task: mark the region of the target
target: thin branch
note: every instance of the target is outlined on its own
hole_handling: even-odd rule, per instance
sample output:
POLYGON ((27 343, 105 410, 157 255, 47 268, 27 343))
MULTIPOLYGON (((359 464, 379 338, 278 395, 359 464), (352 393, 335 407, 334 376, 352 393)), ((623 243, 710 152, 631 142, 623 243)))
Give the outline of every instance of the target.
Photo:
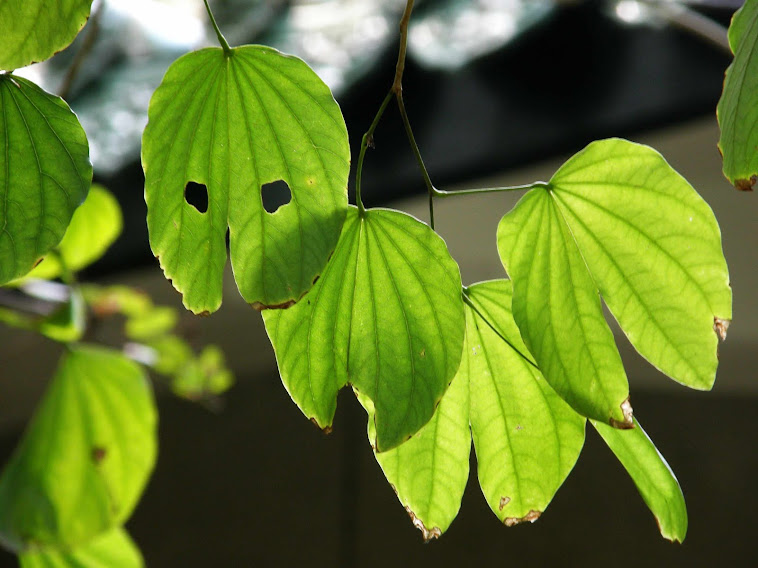
POLYGON ((232 54, 232 50, 220 30, 218 26, 214 16, 208 3, 208 0, 204 0, 204 3, 211 22, 214 29, 218 38, 218 40, 225 53, 227 56, 232 54))
POLYGON ((659 15, 672 24, 709 42, 728 54, 733 55, 728 40, 728 31, 726 27, 688 7, 678 3, 656 1, 652 2, 648 0, 648 4, 659 15))
POLYGON ((355 185, 356 189, 356 202, 361 216, 366 212, 361 197, 361 185, 363 164, 367 148, 374 147, 373 135, 375 130, 389 103, 393 96, 393 92, 390 90, 381 105, 371 125, 364 135, 362 139, 361 147, 356 169, 355 185))
POLYGON ((81 46, 75 55, 73 60, 64 77, 58 90, 58 94, 61 98, 66 99, 70 93, 71 89, 83 63, 94 47, 100 28, 100 22, 105 6, 105 1, 101 1, 97 5, 94 12, 89 19, 89 25, 81 46))
POLYGON ((407 0, 405 9, 399 25, 400 31, 400 43, 394 81, 393 80, 392 90, 397 96, 401 96, 402 90, 402 81, 405 65, 407 45, 408 28, 410 19, 414 4, 414 0, 407 0))
POLYGON ((433 188, 434 194, 435 197, 444 198, 455 196, 464 195, 479 194, 494 193, 514 191, 529 190, 535 188, 541 188, 548 189, 552 186, 547 182, 537 181, 529 184, 510 186, 491 187, 467 189, 455 191, 449 191, 433 188))

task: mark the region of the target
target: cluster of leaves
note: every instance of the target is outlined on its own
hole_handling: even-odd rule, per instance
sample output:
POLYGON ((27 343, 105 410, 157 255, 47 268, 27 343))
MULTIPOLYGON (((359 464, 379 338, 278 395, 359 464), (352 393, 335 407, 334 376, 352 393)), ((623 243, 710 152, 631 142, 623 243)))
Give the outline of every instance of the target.
MULTIPOLYGON (((724 338, 731 315, 731 293, 718 225, 708 205, 653 149, 616 138, 594 142, 567 161, 548 182, 535 182, 497 228, 497 246, 508 279, 462 286, 459 268, 432 227, 399 211, 363 208, 359 190, 363 158, 372 136, 365 135, 356 178, 356 206, 348 206, 349 144, 344 119, 329 89, 303 61, 263 46, 229 47, 208 10, 221 45, 188 54, 173 63, 151 101, 142 152, 151 247, 190 311, 207 315, 220 307, 227 245, 240 295, 263 314, 285 387, 306 416, 323 429, 331 428, 338 390, 349 384, 368 413, 368 436, 384 473, 426 540, 441 535, 457 514, 468 475, 471 437, 477 454, 479 482, 491 509, 506 526, 537 519, 570 472, 581 451, 588 418, 628 471, 667 539, 682 541, 688 524, 683 497, 676 479, 632 413, 627 378, 602 306, 603 301, 637 351, 670 378, 696 389, 710 389, 716 376, 718 337, 724 338), (290 187, 292 201, 271 214, 263 207, 261 187, 281 179, 290 187), (185 188, 193 183, 207 187, 208 207, 203 213, 186 201, 185 188)), ((133 567, 143 562, 121 525, 130 514, 154 465, 156 411, 142 368, 117 351, 81 344, 87 304, 95 314, 123 314, 132 354, 170 377, 174 391, 196 399, 224 391, 232 382, 219 351, 210 347, 197 356, 174 333, 176 313, 154 307, 147 297, 127 288, 72 287, 64 307, 32 318, 5 309, 0 315, 6 323, 37 330, 68 345, 59 368, 19 447, 0 478, 0 541, 19 553, 22 566, 133 567)), ((26 284, 32 277, 59 278, 72 285, 74 272, 98 257, 120 231, 118 208, 104 189, 93 187, 86 135, 65 102, 10 71, 48 57, 72 41, 88 16, 89 0, 9 0, 0 7, 0 27, 11 30, 0 42, 0 102, 0 214, 0 283, 26 284)), ((750 0, 734 19, 729 39, 736 54, 719 108, 726 175, 741 189, 755 181, 756 112, 753 53, 758 36, 758 0, 750 0)), ((394 92, 419 161, 400 91, 406 35, 402 36, 397 78, 368 134, 372 133, 394 92)), ((424 169, 431 198, 451 195, 434 189, 424 169)), ((406 27, 413 3, 409 0, 401 25, 406 27)))

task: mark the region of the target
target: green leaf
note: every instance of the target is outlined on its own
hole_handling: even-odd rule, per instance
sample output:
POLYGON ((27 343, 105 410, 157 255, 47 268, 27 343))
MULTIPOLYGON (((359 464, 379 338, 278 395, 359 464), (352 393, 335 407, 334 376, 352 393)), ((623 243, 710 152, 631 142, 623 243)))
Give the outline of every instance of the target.
POLYGON ((0 27, 3 31, 0 41, 0 69, 11 70, 47 59, 70 44, 85 24, 89 16, 92 0, 4 0, 0 5, 0 27))
POLYGON ((53 549, 47 549, 21 554, 19 558, 21 568, 140 568, 144 567, 144 561, 138 548, 125 530, 119 527, 98 536, 86 544, 69 551, 61 551, 53 549))
POLYGON ((86 136, 76 117, 63 100, 47 93, 29 81, 16 76, 0 74, 0 179, 0 259, 0 285, 28 273, 42 256, 61 241, 75 210, 85 198, 91 182, 92 173, 86 136))
POLYGON ((599 293, 634 347, 656 367, 675 380, 692 388, 711 389, 717 366, 718 335, 724 337, 731 315, 731 289, 718 226, 710 208, 685 180, 653 149, 616 138, 592 143, 562 166, 548 185, 531 190, 501 222, 498 233, 500 255, 514 282, 514 316, 525 340, 548 381, 580 413, 606 423, 613 421, 629 424, 631 407, 623 417, 620 407, 628 395, 626 380, 613 339, 600 308, 599 293))
POLYGON ((722 95, 717 106, 717 115, 721 130, 721 135, 718 145, 723 157, 723 173, 736 188, 743 190, 751 190, 758 179, 758 154, 755 150, 758 145, 758 68, 758 58, 754 57, 758 47, 758 1, 748 0, 734 15, 729 31, 729 42, 734 54, 734 60, 726 71, 722 95))
POLYGON ((125 324, 125 333, 127 337, 133 340, 141 341, 148 340, 167 333, 174 329, 178 320, 178 315, 176 310, 170 307, 160 306, 154 307, 145 313, 129 317, 125 324))
POLYGON ((371 210, 362 215, 352 206, 332 258, 320 279, 304 299, 290 309, 263 312, 266 328, 274 348, 284 385, 300 409, 321 428, 330 428, 335 411, 337 391, 348 383, 371 400, 376 410, 376 445, 381 452, 395 447, 426 424, 459 366, 465 326, 459 268, 451 257, 443 240, 427 226, 410 216, 390 210, 371 210))
MULTIPOLYGON (((118 237, 122 229, 122 217, 119 205, 111 193, 101 186, 92 185, 86 199, 73 215, 63 238, 56 248, 59 255, 62 256, 68 270, 79 271, 100 258, 118 237)), ((49 255, 26 276, 31 278, 52 279, 61 275, 61 264, 57 255, 49 255)))
POLYGON ((68 301, 52 314, 40 321, 37 325, 37 330, 44 335, 56 341, 63 342, 71 342, 78 341, 82 336, 86 328, 86 305, 80 292, 74 288, 70 288, 70 296, 68 301))
POLYGON ((324 267, 337 242, 346 213, 349 148, 345 123, 329 89, 303 61, 263 46, 235 47, 227 57, 221 48, 211 48, 187 54, 172 65, 150 101, 149 122, 144 132, 142 156, 151 246, 167 276, 184 296, 184 306, 196 313, 215 311, 221 303, 223 268, 226 262, 226 233, 229 228, 232 267, 242 297, 257 308, 289 306, 307 292, 324 267), (262 186, 284 179, 291 191, 291 201, 272 214, 265 211, 261 196, 262 186), (209 206, 204 214, 186 201, 184 191, 189 181, 206 186, 209 206))
POLYGON ((593 425, 622 464, 636 485, 643 499, 655 516, 662 537, 674 542, 683 542, 687 532, 688 520, 686 506, 682 492, 677 480, 668 464, 642 428, 635 418, 635 429, 620 431, 592 420, 593 425))
MULTIPOLYGON (((375 455, 385 475, 426 540, 437 537, 446 530, 457 514, 469 472, 469 454, 472 433, 477 455, 479 481, 488 504, 501 521, 510 526, 525 521, 534 521, 548 505, 574 465, 583 445, 585 420, 575 412, 554 392, 531 362, 522 355, 526 350, 509 309, 511 301, 511 282, 501 280, 474 284, 466 290, 470 303, 466 310, 467 325, 463 359, 457 373, 431 421, 408 441, 394 449, 375 455)), ((371 405, 362 400, 371 417, 373 410, 371 405)), ((369 434, 371 438, 373 425, 369 419, 369 434)))
POLYGON ((129 516, 141 494, 154 465, 157 451, 156 428, 157 416, 151 389, 141 368, 117 352, 83 345, 73 348, 65 354, 53 379, 23 438, 0 478, 0 539, 15 551, 46 546, 75 547, 84 544, 97 535, 124 522, 129 516))

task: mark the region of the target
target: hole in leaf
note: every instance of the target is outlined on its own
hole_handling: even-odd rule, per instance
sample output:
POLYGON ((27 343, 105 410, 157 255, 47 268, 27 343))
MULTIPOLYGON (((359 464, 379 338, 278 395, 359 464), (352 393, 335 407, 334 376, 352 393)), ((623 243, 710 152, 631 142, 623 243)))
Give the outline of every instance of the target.
POLYGON ((188 204, 193 206, 199 213, 206 213, 208 209, 208 192, 205 185, 191 181, 186 184, 184 193, 185 199, 188 204))
POLYGON ((264 209, 269 213, 274 214, 281 206, 285 205, 291 201, 291 192, 287 183, 283 180, 279 180, 274 182, 265 184, 261 187, 261 196, 264 209))

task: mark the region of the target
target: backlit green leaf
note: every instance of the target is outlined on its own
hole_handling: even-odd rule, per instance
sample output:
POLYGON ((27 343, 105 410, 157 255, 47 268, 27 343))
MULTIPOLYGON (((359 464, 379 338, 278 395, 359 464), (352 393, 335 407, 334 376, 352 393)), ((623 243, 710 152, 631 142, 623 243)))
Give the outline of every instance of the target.
POLYGON ((45 546, 74 547, 84 544, 100 533, 121 524, 129 516, 142 492, 156 458, 156 411, 150 386, 141 368, 117 352, 86 346, 77 346, 65 354, 53 379, 22 440, 0 478, 0 537, 6 545, 17 551, 45 546))
POLYGON ((61 241, 75 210, 85 198, 91 182, 92 173, 86 136, 76 117, 63 100, 47 93, 29 81, 12 75, 0 75, 0 260, 0 285, 29 272, 42 256, 61 241))
POLYGON ((723 157, 723 173, 736 188, 743 190, 752 189, 758 177, 758 110, 758 57, 755 57, 758 46, 758 0, 748 0, 734 16, 729 31, 729 42, 735 58, 726 71, 722 95, 718 104, 717 111, 721 132, 719 147, 723 157))
POLYGON ((47 59, 70 44, 85 24, 89 16, 92 0, 3 0, 0 5, 0 69, 11 70, 47 59))
POLYGON ((635 429, 620 431, 603 424, 593 421, 593 425, 633 479, 643 499, 655 516, 662 537, 675 542, 683 542, 687 532, 688 520, 686 507, 683 494, 676 478, 665 460, 635 418, 635 429))
POLYGON ((616 138, 592 143, 561 167, 547 187, 534 188, 501 222, 498 235, 501 258, 514 281, 514 316, 523 336, 548 381, 580 413, 604 422, 621 421, 620 406, 627 396, 626 380, 613 339, 600 309, 600 295, 638 352, 669 377, 692 388, 707 389, 713 385, 717 364, 718 335, 724 337, 731 315, 731 289, 718 226, 710 208, 685 180, 653 149, 616 138))
MULTIPOLYGON (((98 185, 92 185, 85 201, 74 213, 70 224, 57 248, 58 254, 62 256, 69 270, 78 271, 100 258, 120 234, 122 227, 122 215, 117 201, 106 189, 98 185)), ((60 261, 57 255, 49 255, 29 273, 27 277, 46 279, 57 278, 61 273, 60 261)))
POLYGON ((290 309, 263 312, 267 331, 274 347, 284 385, 300 409, 322 428, 330 428, 335 411, 337 391, 348 383, 372 401, 376 411, 376 445, 382 452, 398 445, 427 423, 459 366, 465 326, 459 270, 442 239, 427 226, 407 215, 389 210, 369 210, 362 216, 351 206, 336 249, 321 278, 304 299, 290 309))
POLYGON ((48 549, 21 554, 19 558, 21 568, 142 568, 144 563, 141 553, 126 531, 120 527, 97 536, 86 544, 69 551, 60 551, 53 549, 48 549))
MULTIPOLYGON (((534 521, 548 505, 576 462, 584 441, 584 420, 557 395, 534 367, 522 354, 527 352, 510 312, 511 282, 500 280, 473 285, 465 292, 476 309, 466 308, 467 327, 463 358, 459 370, 430 422, 408 441, 390 451, 376 454, 377 459, 399 498, 426 539, 437 537, 446 530, 457 514, 468 476, 469 454, 472 433, 477 455, 479 481, 488 504, 501 521, 509 526, 525 521, 534 521)), ((371 436, 372 424, 369 419, 369 431, 371 436)))
POLYGON ((319 276, 337 242, 346 211, 349 150, 346 127, 339 108, 326 85, 303 61, 263 46, 243 46, 226 56, 221 48, 210 48, 188 54, 173 63, 150 102, 149 121, 143 136, 142 161, 146 178, 145 192, 151 245, 166 275, 184 296, 184 306, 196 313, 216 311, 221 302, 223 268, 226 262, 226 232, 230 232, 231 261, 240 294, 256 308, 284 307, 298 300, 319 276), (282 179, 291 190, 291 201, 273 213, 267 213, 262 204, 262 186, 282 179), (184 198, 188 181, 207 187, 208 207, 204 214, 184 198))

